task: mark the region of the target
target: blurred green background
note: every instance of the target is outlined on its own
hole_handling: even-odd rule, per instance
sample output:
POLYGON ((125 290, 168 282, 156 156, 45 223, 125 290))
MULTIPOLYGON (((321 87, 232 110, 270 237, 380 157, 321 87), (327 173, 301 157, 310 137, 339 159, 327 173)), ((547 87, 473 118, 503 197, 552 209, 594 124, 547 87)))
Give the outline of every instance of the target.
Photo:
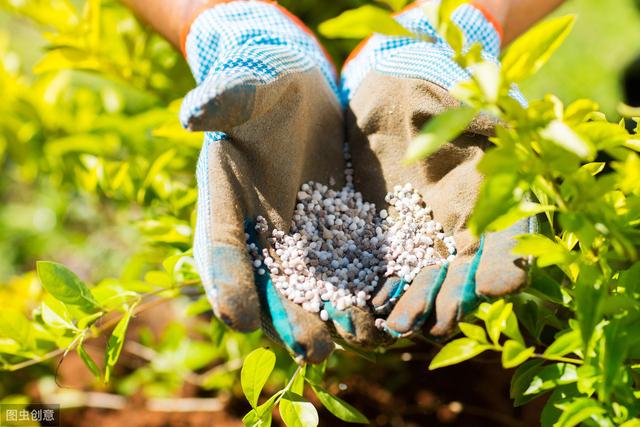
MULTIPOLYGON (((32 269, 34 260, 40 258, 53 258, 65 261, 84 275, 96 278, 122 270, 137 241, 136 233, 127 224, 133 209, 130 205, 123 220, 121 211, 104 208, 112 202, 103 200, 97 205, 87 199, 87 194, 77 194, 74 187, 68 187, 70 194, 60 194, 59 182, 49 178, 40 180, 35 177, 46 171, 48 166, 41 164, 25 167, 25 158, 39 156, 39 144, 45 144, 49 135, 45 128, 38 144, 30 142, 29 148, 18 153, 14 146, 13 155, 5 154, 1 157, 3 170, 0 186, 0 236, 0 284, 15 275, 32 269), (69 197, 73 197, 74 203, 69 204, 69 197), (15 166, 22 161, 22 168, 15 166)), ((566 3, 556 14, 572 13, 578 17, 576 26, 569 39, 541 72, 523 85, 522 89, 530 100, 551 92, 568 102, 585 96, 597 101, 610 118, 615 118, 617 105, 623 100, 621 73, 640 53, 640 16, 633 0, 606 2, 595 0, 574 0, 566 3)), ((156 80, 170 80, 161 89, 147 90, 156 83, 127 82, 125 78, 74 70, 66 76, 70 88, 89 90, 101 105, 94 114, 119 113, 125 116, 138 114, 152 107, 166 110, 169 101, 179 98, 193 82, 177 55, 167 53, 167 46, 155 38, 154 45, 165 52, 161 59, 173 74, 169 78, 155 73, 156 80)), ((0 0, 0 34, 0 47, 3 68, 28 85, 52 78, 46 74, 34 76, 32 69, 46 51, 47 24, 42 25, 46 18, 33 13, 29 16, 11 13, 26 2, 14 0, 0 0)), ((345 0, 334 2, 315 0, 286 0, 281 2, 315 29, 319 23, 347 9, 363 4, 365 0, 345 0)), ((357 42, 352 40, 322 40, 338 63, 342 61, 357 42)), ((0 154, 11 151, 7 146, 16 145, 4 127, 4 148, 0 147, 0 154)), ((5 121, 17 120, 18 114, 5 104, 5 121)), ((136 25, 129 17, 119 23, 119 31, 129 31, 124 27, 136 25)), ((133 72, 133 78, 144 79, 149 70, 140 69, 133 72)), ((28 140, 30 129, 23 126, 21 138, 28 140)), ((76 0, 71 2, 80 10, 84 2, 76 0)), ((184 185, 194 185, 191 177, 184 181, 184 185)), ((76 111, 68 120, 77 120, 79 116, 76 111)), ((171 147, 171 141, 164 139, 165 147, 171 147)), ((73 134, 78 131, 68 129, 65 134, 73 134)), ((36 5, 48 2, 28 1, 36 5)))
POLYGON ((566 102, 581 98, 590 98, 599 103, 603 111, 611 118, 615 118, 617 105, 623 98, 621 82, 621 72, 640 54, 640 43, 635 42, 640 39, 640 16, 636 7, 637 2, 630 0, 605 1, 597 0, 569 0, 555 15, 574 14, 578 17, 574 30, 565 43, 541 72, 523 85, 523 91, 528 98, 537 98, 547 93, 553 93, 566 102))

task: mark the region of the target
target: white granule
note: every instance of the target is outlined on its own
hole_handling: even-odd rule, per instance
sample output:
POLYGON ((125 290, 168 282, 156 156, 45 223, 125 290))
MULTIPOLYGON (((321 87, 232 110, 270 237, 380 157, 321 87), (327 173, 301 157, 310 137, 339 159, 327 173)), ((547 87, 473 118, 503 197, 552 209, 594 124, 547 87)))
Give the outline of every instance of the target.
MULTIPOLYGON (((353 306, 366 308, 372 294, 385 277, 397 276, 409 284, 424 267, 450 261, 455 257, 456 249, 453 237, 445 235, 442 224, 434 222, 431 210, 417 191, 409 184, 395 187, 385 198, 391 210, 382 209, 378 212, 374 203, 364 201, 361 193, 356 191, 353 185, 353 170, 349 154, 345 149, 346 166, 345 173, 346 184, 339 192, 319 183, 310 182, 303 184, 297 195, 297 201, 289 234, 274 228, 267 239, 271 252, 266 248, 261 250, 253 243, 247 245, 256 270, 261 276, 268 272, 277 289, 290 300, 311 312, 319 313, 322 320, 327 321, 329 316, 323 305, 329 301, 338 311, 353 306)), ((260 233, 268 233, 268 225, 264 217, 257 217, 256 230, 260 233)))

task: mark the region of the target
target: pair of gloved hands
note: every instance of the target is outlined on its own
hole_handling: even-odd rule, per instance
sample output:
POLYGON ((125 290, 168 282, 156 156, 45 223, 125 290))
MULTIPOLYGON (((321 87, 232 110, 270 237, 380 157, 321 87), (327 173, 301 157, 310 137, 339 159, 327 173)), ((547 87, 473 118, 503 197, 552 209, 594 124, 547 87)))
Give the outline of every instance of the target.
MULTIPOLYGON (((420 7, 410 7, 395 18, 414 33, 435 37, 434 43, 417 38, 375 35, 364 42, 343 68, 341 85, 328 57, 310 31, 284 9, 271 2, 253 0, 218 2, 198 14, 188 30, 183 48, 198 86, 185 97, 180 121, 189 129, 207 132, 197 169, 199 195, 194 251, 198 269, 215 314, 235 330, 250 331, 262 326, 299 358, 316 364, 331 354, 337 335, 352 345, 371 348, 417 332, 443 337, 453 330, 457 321, 483 298, 504 295, 520 288, 526 281, 526 272, 514 262, 512 236, 530 231, 530 221, 524 221, 503 232, 474 239, 466 227, 482 179, 475 167, 487 145, 491 124, 477 119, 466 133, 426 160, 407 167, 400 163, 408 144, 430 117, 458 104, 446 91, 469 75, 451 60, 452 51, 428 23, 420 7), (256 275, 246 250, 246 232, 254 243, 264 243, 251 225, 258 215, 264 216, 272 227, 288 231, 298 189, 306 180, 343 185, 343 143, 349 143, 355 175, 355 187, 381 208, 388 189, 411 182, 433 208, 434 216, 456 240, 459 256, 448 265, 427 267, 415 278, 407 293, 398 277, 386 279, 372 300, 373 310, 367 311, 354 307, 341 311, 329 306, 330 320, 326 322, 280 295, 267 275, 256 275), (375 327, 374 312, 386 318, 384 331, 375 327)), ((498 58, 500 41, 499 31, 481 10, 471 5, 462 5, 452 17, 465 33, 467 45, 480 41, 487 56, 498 58)))

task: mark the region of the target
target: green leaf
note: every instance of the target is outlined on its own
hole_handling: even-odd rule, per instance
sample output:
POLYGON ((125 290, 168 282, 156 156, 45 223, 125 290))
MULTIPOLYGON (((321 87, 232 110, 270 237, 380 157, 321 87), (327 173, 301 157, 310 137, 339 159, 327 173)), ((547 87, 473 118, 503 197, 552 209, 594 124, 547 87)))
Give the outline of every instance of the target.
POLYGON ((552 265, 562 265, 570 262, 572 258, 568 250, 561 245, 540 234, 525 234, 527 235, 517 236, 518 243, 513 250, 513 254, 530 255, 536 257, 538 266, 545 267, 552 265))
POLYGON ((602 283, 603 279, 601 274, 597 266, 582 264, 580 270, 575 286, 574 292, 576 308, 576 314, 580 328, 582 338, 583 350, 585 354, 590 343, 596 326, 602 318, 602 312, 604 299, 607 293, 607 287, 602 283))
POLYGON ((485 231, 499 231, 507 228, 519 221, 542 213, 549 213, 558 209, 552 205, 543 205, 523 200, 519 204, 511 208, 504 214, 498 217, 489 224, 486 227, 485 231))
POLYGON ((595 400, 587 398, 577 398, 565 408, 557 422, 554 425, 554 427, 572 427, 577 425, 593 416, 605 413, 605 409, 595 400))
POLYGON ((266 348, 258 348, 252 352, 245 358, 241 372, 241 383, 243 391, 248 401, 254 409, 256 408, 259 397, 263 387, 274 368, 276 360, 275 354, 270 350, 266 348))
POLYGON ((395 20, 387 10, 371 5, 365 5, 358 8, 346 11, 334 18, 327 20, 319 25, 318 30, 322 35, 328 38, 342 38, 359 39, 367 37, 373 33, 378 33, 393 36, 402 36, 417 37, 401 25, 395 20))
POLYGON ((513 305, 512 303, 505 304, 504 300, 500 300, 492 304, 484 320, 485 322, 487 331, 492 342, 497 345, 499 340, 500 336, 506 328, 508 319, 512 315, 513 305))
POLYGON ((346 422, 368 424, 369 420, 353 406, 336 396, 332 395, 321 387, 317 385, 312 385, 312 388, 323 406, 330 412, 338 418, 346 422))
POLYGON ((531 284, 527 291, 532 294, 538 297, 552 302, 556 304, 563 304, 563 297, 560 283, 546 273, 541 269, 534 267, 532 270, 531 284))
POLYGON ((506 79, 511 82, 517 82, 527 78, 533 75, 548 61, 551 56, 569 34, 573 26, 575 20, 575 16, 565 16, 548 20, 537 25, 515 41, 514 41, 506 52, 502 60, 502 65, 503 73, 506 79))
POLYGON ((516 315, 512 310, 506 320, 504 329, 503 329, 502 333, 524 345, 524 340, 520 332, 516 315))
POLYGON ((453 14, 457 8, 463 4, 468 3, 470 0, 442 0, 439 7, 438 12, 438 23, 437 27, 450 22, 453 14))
POLYGON ((95 362, 91 357, 86 351, 83 346, 82 342, 77 346, 76 350, 81 359, 98 380, 100 377, 100 370, 95 362))
POLYGON ((252 410, 243 417, 243 423, 247 426, 253 426, 270 427, 272 420, 272 411, 277 399, 284 393, 284 390, 280 390, 272 396, 264 403, 258 407, 252 410))
POLYGON ((429 371, 443 367, 453 365, 468 360, 485 351, 492 348, 491 346, 478 343, 474 340, 469 338, 461 338, 450 342, 442 348, 438 354, 434 357, 429 366, 429 371))
POLYGON ((599 387, 598 392, 598 396, 607 396, 607 402, 616 386, 624 386, 624 379, 625 360, 627 357, 630 339, 628 331, 620 319, 614 319, 604 327, 603 334, 604 340, 600 340, 601 345, 600 358, 600 362, 602 377, 598 382, 599 387))
POLYGON ((453 51, 457 53, 461 53, 463 49, 465 39, 464 34, 460 28, 456 25, 447 25, 446 32, 446 39, 453 51))
POLYGON ((464 335, 478 342, 483 343, 488 343, 486 334, 484 329, 480 326, 468 323, 460 322, 458 326, 464 335))
POLYGON ((46 325, 55 329, 67 329, 76 330, 78 329, 73 323, 64 305, 57 300, 51 298, 50 302, 55 302, 52 304, 48 304, 42 301, 41 310, 42 318, 46 325), (53 304, 58 303, 56 307, 49 306, 53 304))
POLYGON ((306 363, 300 367, 300 369, 295 376, 292 381, 289 390, 295 394, 302 396, 304 391, 304 383, 307 366, 306 363))
POLYGON ((507 340, 504 345, 502 356, 502 364, 505 369, 513 368, 523 363, 531 357, 535 351, 534 347, 525 348, 523 344, 517 341, 513 340, 507 340))
POLYGON ((220 347, 222 341, 226 334, 229 330, 228 328, 221 320, 214 316, 212 316, 211 323, 211 338, 212 342, 216 347, 220 347))
POLYGON ((99 307, 92 295, 88 287, 71 271, 62 265, 57 263, 44 261, 37 261, 37 272, 43 286, 53 297, 66 304, 76 306, 87 313, 92 313, 98 311, 99 307))
POLYGON ((474 65, 471 67, 471 71, 482 92, 483 98, 490 103, 494 103, 497 101, 502 82, 501 79, 500 68, 496 63, 485 61, 474 65))
POLYGON ((519 188, 519 179, 516 173, 504 173, 498 172, 487 176, 482 183, 480 190, 479 196, 468 224, 470 229, 474 235, 478 236, 484 233, 489 226, 496 230, 503 225, 509 222, 512 218, 505 218, 509 213, 511 209, 517 207, 520 202, 518 195, 520 193, 519 188), (497 226, 492 225, 497 222, 497 226))
POLYGON ((430 119, 417 137, 412 140, 405 155, 404 162, 413 162, 427 157, 439 150, 445 144, 453 140, 465 130, 476 114, 476 111, 467 107, 462 107, 449 110, 430 119))
POLYGON ((536 373, 533 376, 526 390, 524 390, 523 395, 536 395, 552 389, 560 385, 572 383, 578 381, 577 369, 575 365, 566 363, 555 363, 557 364, 548 365, 544 367, 536 373))
POLYGON ((510 397, 515 400, 514 406, 520 406, 533 398, 529 396, 524 396, 524 392, 528 387, 532 380, 535 374, 541 370, 541 367, 544 362, 541 360, 534 359, 527 361, 516 369, 511 379, 510 390, 510 397))
POLYGON ((78 329, 84 329, 90 326, 105 314, 104 312, 100 311, 99 311, 92 314, 89 314, 78 319, 77 323, 78 329))
POLYGON ((317 411, 313 405, 305 400, 300 396, 294 393, 288 391, 284 395, 279 405, 280 414, 287 427, 314 427, 318 425, 319 420, 317 411))
POLYGON ((40 74, 53 71, 57 71, 65 69, 100 70, 101 65, 99 60, 89 55, 86 51, 70 47, 63 47, 49 51, 33 68, 34 74, 40 74))
POLYGON ((543 356, 548 357, 560 357, 578 350, 582 348, 582 341, 580 331, 576 330, 571 330, 558 336, 552 344, 544 351, 543 356))
POLYGON ((242 423, 247 427, 270 427, 272 422, 272 412, 270 411, 265 412, 259 415, 256 409, 251 409, 242 419, 242 423))
POLYGON ((551 393, 544 407, 540 416, 540 423, 541 427, 552 427, 557 422, 563 411, 557 406, 562 404, 562 402, 566 402, 579 394, 574 384, 569 384, 571 385, 560 386, 551 393))
POLYGON ((327 364, 327 360, 326 360, 320 364, 312 365, 314 364, 307 365, 304 375, 306 381, 313 386, 314 385, 321 385, 323 379, 327 364))
POLYGON ((104 383, 109 383, 112 371, 119 358, 124 343, 127 330, 132 314, 133 307, 126 312, 116 325, 107 343, 105 355, 105 360, 104 383))
POLYGON ((595 156, 596 150, 592 143, 584 138, 573 130, 570 126, 559 120, 553 120, 542 130, 540 131, 540 135, 545 139, 574 154, 582 159, 591 159, 595 156))
POLYGON ((4 337, 12 339, 18 343, 23 347, 29 347, 30 345, 32 330, 31 324, 23 313, 11 307, 4 307, 0 312, 0 337, 4 337))
POLYGON ((571 125, 576 125, 583 122, 587 120, 592 113, 596 112, 599 108, 598 104, 591 100, 587 99, 580 99, 575 101, 566 107, 563 118, 565 122, 571 125))

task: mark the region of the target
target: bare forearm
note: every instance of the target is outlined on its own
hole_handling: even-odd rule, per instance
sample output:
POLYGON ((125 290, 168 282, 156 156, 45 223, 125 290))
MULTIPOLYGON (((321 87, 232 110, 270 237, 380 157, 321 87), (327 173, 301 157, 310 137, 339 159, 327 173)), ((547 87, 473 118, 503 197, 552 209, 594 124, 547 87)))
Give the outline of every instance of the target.
POLYGON ((508 44, 562 4, 566 0, 477 0, 475 1, 490 11, 497 21, 502 25, 504 31, 503 46, 508 44))
POLYGON ((148 24, 175 47, 179 49, 181 32, 195 12, 205 4, 208 0, 121 0, 123 4, 133 11, 135 15, 148 24))

